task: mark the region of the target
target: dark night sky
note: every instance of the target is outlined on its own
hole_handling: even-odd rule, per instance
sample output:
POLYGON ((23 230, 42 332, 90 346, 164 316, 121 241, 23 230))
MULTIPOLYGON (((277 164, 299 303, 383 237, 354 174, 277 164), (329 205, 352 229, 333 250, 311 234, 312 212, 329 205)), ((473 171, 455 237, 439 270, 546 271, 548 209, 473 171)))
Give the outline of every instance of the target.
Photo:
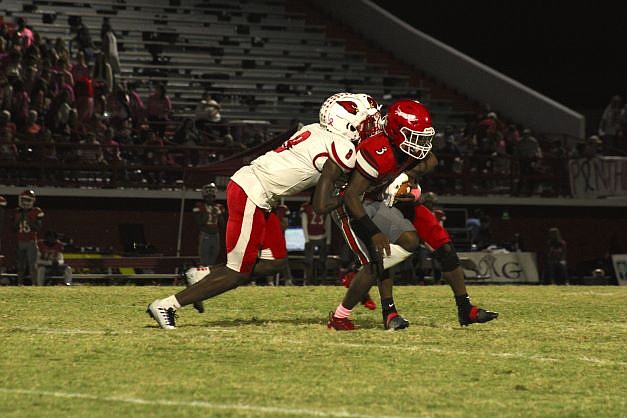
POLYGON ((550 98, 586 116, 589 130, 596 129, 600 115, 613 94, 621 94, 624 98, 627 93, 627 14, 618 11, 619 3, 604 2, 586 2, 582 5, 574 5, 570 2, 546 0, 542 2, 533 0, 525 2, 467 1, 375 0, 376 3, 418 29, 550 98))

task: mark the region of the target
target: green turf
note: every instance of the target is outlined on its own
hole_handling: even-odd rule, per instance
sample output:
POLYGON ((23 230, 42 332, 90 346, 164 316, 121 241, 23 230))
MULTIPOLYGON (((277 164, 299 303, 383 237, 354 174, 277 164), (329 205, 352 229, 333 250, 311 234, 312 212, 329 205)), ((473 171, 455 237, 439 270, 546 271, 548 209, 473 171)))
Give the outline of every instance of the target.
POLYGON ((295 417, 322 416, 349 417, 627 417, 626 288, 582 286, 471 286, 469 290, 474 302, 502 313, 499 319, 490 323, 459 328, 454 303, 448 286, 396 287, 396 302, 412 325, 400 333, 383 331, 380 311, 372 312, 358 306, 353 315, 361 329, 354 332, 327 331, 326 315, 339 303, 344 287, 244 287, 206 302, 207 313, 200 315, 189 306, 178 312, 178 330, 162 331, 145 313, 146 305, 157 297, 165 297, 177 291, 177 287, 90 286, 60 287, 0 287, 0 417, 180 417, 235 416, 295 417))

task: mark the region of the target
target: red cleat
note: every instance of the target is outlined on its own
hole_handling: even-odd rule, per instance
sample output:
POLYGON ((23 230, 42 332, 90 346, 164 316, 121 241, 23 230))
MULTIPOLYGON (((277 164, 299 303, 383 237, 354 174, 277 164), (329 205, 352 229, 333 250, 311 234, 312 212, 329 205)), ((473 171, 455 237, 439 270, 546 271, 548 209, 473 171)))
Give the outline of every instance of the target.
POLYGON ((338 331, 346 331, 355 330, 356 328, 353 322, 348 318, 339 318, 335 317, 333 312, 329 312, 329 319, 327 323, 327 329, 334 329, 338 331))
POLYGON ((343 275, 340 280, 342 285, 347 288, 349 287, 356 273, 357 272, 351 271, 343 275))
POLYGON ((377 305, 375 301, 371 298, 369 294, 367 294, 365 298, 361 302, 363 306, 367 309, 371 310, 375 310, 377 307, 377 305))

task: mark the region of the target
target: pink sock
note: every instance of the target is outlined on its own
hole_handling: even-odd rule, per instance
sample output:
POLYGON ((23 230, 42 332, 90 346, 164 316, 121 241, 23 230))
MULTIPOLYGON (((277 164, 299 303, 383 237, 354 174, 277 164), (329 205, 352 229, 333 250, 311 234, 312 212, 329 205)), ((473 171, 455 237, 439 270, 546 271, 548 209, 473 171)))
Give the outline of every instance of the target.
POLYGON ((349 317, 352 311, 352 309, 348 309, 342 306, 344 305, 340 304, 337 308, 334 315, 337 318, 345 318, 349 317))

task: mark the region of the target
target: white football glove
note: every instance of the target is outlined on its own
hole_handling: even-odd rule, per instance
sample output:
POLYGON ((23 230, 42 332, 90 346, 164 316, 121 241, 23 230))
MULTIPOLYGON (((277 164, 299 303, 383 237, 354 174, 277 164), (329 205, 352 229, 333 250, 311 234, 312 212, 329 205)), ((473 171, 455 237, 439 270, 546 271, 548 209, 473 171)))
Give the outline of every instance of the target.
POLYGON ((388 207, 392 207, 395 203, 396 195, 398 192, 401 185, 409 180, 407 174, 403 173, 396 177, 392 182, 386 189, 384 193, 384 202, 388 207))

